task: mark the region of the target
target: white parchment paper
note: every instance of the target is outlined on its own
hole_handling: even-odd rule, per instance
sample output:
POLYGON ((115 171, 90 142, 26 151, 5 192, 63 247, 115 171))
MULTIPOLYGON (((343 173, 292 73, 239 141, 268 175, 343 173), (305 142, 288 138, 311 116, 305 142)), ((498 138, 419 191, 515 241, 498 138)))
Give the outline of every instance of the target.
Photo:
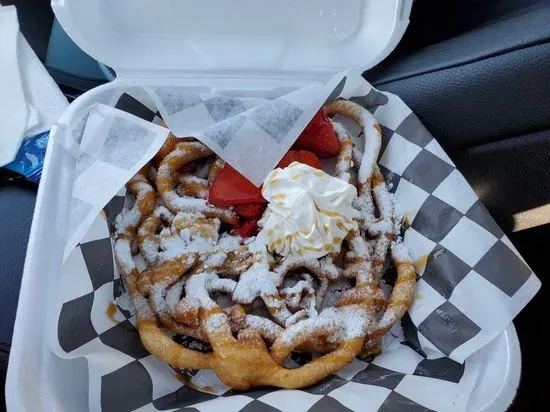
POLYGON ((87 118, 83 119, 85 123, 81 136, 73 136, 80 141, 70 209, 69 228, 64 260, 83 237, 95 218, 107 203, 141 167, 145 165, 159 149, 166 139, 169 132, 166 128, 151 123, 125 112, 105 105, 98 104, 92 107, 87 118))
POLYGON ((151 87, 147 89, 157 105, 162 116, 174 134, 179 137, 193 136, 203 142, 219 156, 229 163, 256 186, 260 186, 265 178, 289 149, 302 131, 322 105, 336 89, 346 74, 342 73, 329 80, 326 84, 318 83, 309 85, 272 100, 250 97, 237 97, 225 95, 212 95, 188 92, 186 88, 170 87, 151 87), (262 159, 251 163, 250 159, 262 159))

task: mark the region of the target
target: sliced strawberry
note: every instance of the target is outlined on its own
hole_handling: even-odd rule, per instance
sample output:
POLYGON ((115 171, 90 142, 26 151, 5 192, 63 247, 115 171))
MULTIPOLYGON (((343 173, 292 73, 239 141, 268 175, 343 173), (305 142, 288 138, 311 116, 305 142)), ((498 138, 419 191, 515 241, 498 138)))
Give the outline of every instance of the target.
POLYGON ((254 236, 259 233, 259 228, 257 224, 257 220, 255 219, 251 219, 249 220, 245 220, 239 223, 235 228, 241 237, 246 238, 254 236))
POLYGON ((293 149, 298 149, 309 150, 313 152, 320 158, 325 158, 335 156, 339 153, 340 149, 339 142, 332 125, 325 113, 324 109, 321 109, 313 118, 301 134, 293 146, 293 149))
POLYGON ((257 219, 261 217, 266 207, 265 204, 247 204, 243 205, 239 205, 235 207, 236 213, 241 217, 245 219, 257 219))
POLYGON ((210 189, 208 198, 209 202, 216 206, 222 207, 226 207, 246 204, 261 203, 267 202, 261 195, 261 188, 256 187, 248 180, 228 164, 226 164, 218 176, 214 181, 210 189))
POLYGON ((318 169, 322 169, 322 164, 318 157, 314 153, 304 150, 297 151, 295 150, 291 150, 282 158, 278 165, 281 169, 286 167, 295 161, 305 164, 318 169))

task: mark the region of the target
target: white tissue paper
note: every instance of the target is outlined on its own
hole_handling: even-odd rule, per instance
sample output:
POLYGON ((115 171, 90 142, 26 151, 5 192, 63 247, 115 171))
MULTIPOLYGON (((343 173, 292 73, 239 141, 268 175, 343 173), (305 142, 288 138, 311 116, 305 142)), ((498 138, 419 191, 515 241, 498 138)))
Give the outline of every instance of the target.
POLYGON ((64 260, 83 237, 98 214, 108 202, 138 170, 146 164, 161 147, 169 133, 168 129, 108 106, 97 104, 91 108, 85 124, 80 142, 70 208, 69 228, 64 260))
POLYGON ((30 137, 49 130, 68 106, 68 101, 20 32, 15 6, 0 7, 0 87, 2 102, 0 109, 0 167, 10 162, 14 159, 23 138, 30 137))
POLYGON ((313 84, 272 100, 254 98, 192 93, 183 88, 171 87, 155 87, 147 88, 156 104, 162 116, 174 134, 179 137, 193 136, 200 140, 254 184, 259 186, 293 144, 301 132, 339 84, 345 74, 339 74, 325 84, 313 84), (261 162, 250 162, 249 159, 261 159, 261 162))

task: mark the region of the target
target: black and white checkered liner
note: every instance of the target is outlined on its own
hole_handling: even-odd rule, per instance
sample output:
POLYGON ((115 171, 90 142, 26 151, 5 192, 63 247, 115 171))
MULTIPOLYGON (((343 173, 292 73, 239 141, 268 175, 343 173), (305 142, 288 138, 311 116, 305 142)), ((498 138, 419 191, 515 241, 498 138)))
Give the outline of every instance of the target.
MULTIPOLYGON (((287 411, 366 410, 370 411, 433 410, 465 411, 477 378, 478 368, 476 357, 463 361, 503 331, 536 292, 540 283, 481 203, 452 162, 410 109, 396 96, 381 93, 370 87, 368 93, 352 99, 372 111, 382 126, 384 140, 380 165, 410 224, 405 240, 416 263, 419 279, 415 302, 402 322, 405 341, 394 345, 370 362, 357 360, 334 376, 304 390, 255 389, 244 393, 233 391, 215 379, 211 371, 199 371, 192 380, 196 387, 210 386, 207 391, 198 391, 182 384, 171 368, 151 355, 142 347, 136 330, 134 317, 120 306, 115 308, 112 304, 122 293, 123 287, 113 260, 108 224, 121 209, 124 201, 123 192, 109 203, 65 263, 61 286, 62 307, 59 314, 57 338, 52 344, 54 351, 66 358, 87 357, 89 371, 90 409, 107 411, 287 411)), ((125 93, 116 106, 151 122, 155 117, 155 113, 125 93)))

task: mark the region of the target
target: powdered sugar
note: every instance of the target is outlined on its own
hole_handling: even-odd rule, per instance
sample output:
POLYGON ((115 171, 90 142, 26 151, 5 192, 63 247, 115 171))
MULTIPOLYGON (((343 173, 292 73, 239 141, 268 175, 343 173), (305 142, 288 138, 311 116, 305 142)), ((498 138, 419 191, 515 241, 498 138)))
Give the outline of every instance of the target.
POLYGON ((351 178, 349 171, 351 167, 352 163, 352 144, 351 139, 345 128, 339 122, 332 121, 332 125, 340 143, 340 151, 335 167, 335 176, 344 181, 349 182, 351 178))
POLYGON ((207 252, 212 249, 215 245, 215 241, 209 239, 201 238, 203 237, 190 238, 187 235, 188 231, 183 231, 179 234, 183 236, 185 247, 185 251, 188 253, 194 253, 203 254, 207 252))
POLYGON ((180 197, 177 193, 173 192, 165 193, 165 199, 176 208, 181 211, 207 212, 211 208, 208 205, 206 200, 197 198, 189 197, 180 197))
POLYGON ((175 216, 163 206, 157 206, 152 215, 163 220, 170 227, 163 226, 158 234, 151 233, 151 223, 146 227, 142 226, 138 232, 141 239, 140 249, 141 253, 149 263, 158 264, 186 254, 197 254, 206 268, 220 266, 225 262, 228 253, 233 252, 241 246, 241 237, 224 234, 218 239, 218 234, 221 224, 218 218, 207 218, 200 212, 180 212, 175 216))
POLYGON ((405 244, 401 241, 394 241, 391 245, 392 255, 394 259, 395 260, 399 262, 412 262, 409 252, 405 244))
POLYGON ((332 333, 336 330, 337 325, 333 324, 329 324, 325 322, 325 318, 318 317, 317 319, 305 319, 285 329, 280 337, 281 342, 288 346, 293 345, 293 348, 299 346, 299 342, 295 343, 297 339, 301 339, 301 341, 305 341, 309 337, 314 335, 312 334, 319 334, 321 328, 325 335, 332 333))
POLYGON ((141 218, 141 214, 138 207, 137 203, 130 209, 125 209, 119 213, 115 219, 115 227, 118 234, 124 234, 128 229, 132 227, 136 227, 139 223, 141 218))
MULTIPOLYGON (((161 252, 158 254, 160 262, 167 260, 186 254, 199 254, 204 261, 209 266, 214 266, 223 263, 226 257, 226 252, 224 252, 223 247, 217 248, 215 240, 197 236, 189 229, 185 229, 180 232, 179 236, 171 234, 165 237, 161 232, 160 241, 160 245, 161 252), (213 251, 213 253, 207 253, 213 251)), ((155 253, 152 249, 155 244, 144 243, 146 254, 155 253)), ((223 244, 226 248, 227 244, 223 244)))
POLYGON ((168 209, 163 205, 158 205, 155 209, 153 213, 153 215, 162 219, 166 221, 172 221, 174 217, 174 214, 168 209))
POLYGON ((334 263, 331 256, 329 256, 321 259, 320 259, 319 263, 321 271, 326 277, 327 279, 331 280, 335 280, 340 276, 341 272, 341 271, 334 263))
POLYGON ((208 292, 211 288, 214 282, 219 279, 217 275, 213 273, 202 273, 191 276, 187 279, 185 287, 187 297, 197 299, 200 303, 201 307, 206 309, 210 309, 216 307, 216 304, 210 296, 208 292))
POLYGON ((201 260, 205 265, 205 267, 212 267, 219 266, 223 264, 227 258, 227 254, 222 251, 217 251, 217 252, 210 254, 205 257, 206 256, 201 256, 201 260))
POLYGON ((282 333, 283 329, 278 325, 269 319, 253 315, 246 315, 244 323, 245 328, 249 328, 256 331, 263 337, 269 341, 275 341, 280 334, 282 333))
POLYGON ((179 179, 182 181, 188 183, 203 184, 207 185, 208 183, 209 182, 205 179, 194 175, 184 175, 179 179))
MULTIPOLYGON (((203 352, 207 351, 209 348, 207 345, 199 341, 195 340, 191 340, 186 345, 189 349, 198 351, 203 352)), ((219 379, 217 379, 217 382, 219 382, 219 379)), ((211 386, 209 385, 203 385, 206 386, 211 386)))
POLYGON ((361 164, 362 154, 362 150, 355 146, 355 143, 354 146, 352 150, 352 158, 355 165, 359 165, 361 164))
POLYGON ((148 269, 148 267, 147 263, 144 258, 141 254, 137 254, 136 256, 133 256, 133 258, 135 265, 139 272, 142 272, 148 269))
POLYGON ((154 191, 151 185, 147 182, 137 182, 139 183, 135 183, 135 188, 137 195, 136 195, 138 202, 144 199, 148 194, 153 192, 154 191))
POLYGON ((394 214, 394 206, 393 195, 389 191, 384 181, 374 186, 373 191, 380 214, 380 217, 385 220, 388 220, 392 218, 394 214))
MULTIPOLYGON (((173 190, 162 193, 164 201, 169 205, 170 209, 179 211, 190 212, 201 212, 209 214, 216 214, 228 222, 232 221, 235 217, 232 211, 228 209, 217 208, 209 205, 206 199, 187 196, 180 196, 173 190)), ((166 165, 162 165, 159 171, 160 176, 164 178, 170 174, 170 170, 166 165)))
POLYGON ((126 275, 130 274, 136 267, 132 255, 131 250, 131 246, 130 241, 124 238, 121 238, 116 241, 114 245, 114 249, 117 260, 122 273, 126 275))
POLYGON ((249 238, 245 243, 248 247, 249 251, 252 253, 267 253, 267 247, 265 243, 260 239, 257 237, 252 237, 254 238, 249 238))
POLYGON ((234 290, 236 286, 237 282, 234 281, 230 279, 222 278, 220 278, 213 281, 210 287, 210 290, 213 291, 221 292, 231 294, 234 290))
POLYGON ((300 310, 285 319, 284 324, 285 327, 288 327, 294 324, 303 319, 304 319, 308 318, 308 314, 306 310, 300 310))
POLYGON ((320 261, 318 259, 306 258, 301 257, 294 255, 290 255, 285 258, 276 270, 279 273, 286 273, 293 268, 304 267, 314 271, 321 271, 320 261))
POLYGON ((293 286, 285 288, 280 290, 280 294, 284 297, 286 301, 288 306, 294 309, 298 308, 302 299, 303 294, 314 294, 314 290, 310 281, 302 280, 298 282, 293 286))
POLYGON ((336 322, 340 323, 341 327, 336 334, 329 338, 329 341, 337 343, 347 340, 363 336, 367 333, 367 328, 372 327, 374 323, 374 319, 368 316, 364 308, 358 305, 351 305, 335 309, 323 311, 322 315, 327 312, 326 316, 334 317, 336 322))
POLYGON ((134 308, 134 304, 128 292, 128 291, 125 290, 116 300, 116 305, 120 307, 123 310, 133 313, 135 309, 134 308))
POLYGON ((179 211, 176 215, 175 217, 178 218, 183 218, 191 220, 204 219, 205 217, 205 215, 201 213, 197 212, 191 212, 179 211))
POLYGON ((242 238, 239 236, 234 236, 227 234, 225 234, 220 237, 216 248, 226 253, 230 253, 230 252, 234 251, 240 247, 242 238))
POLYGON ((190 249, 195 251, 201 254, 201 260, 205 265, 207 267, 213 267, 222 265, 227 258, 227 254, 236 250, 240 247, 240 237, 227 235, 223 235, 219 240, 217 244, 212 245, 196 240, 191 243, 190 249), (209 249, 211 253, 207 253, 209 249))
POLYGON ((188 244, 182 240, 179 236, 169 235, 171 236, 164 236, 163 237, 161 233, 160 242, 160 247, 162 251, 158 254, 159 262, 162 262, 173 259, 186 253, 188 253, 188 244))
POLYGON ((352 285, 350 279, 341 279, 337 281, 329 283, 327 289, 323 303, 322 308, 323 309, 335 306, 342 296, 347 290, 351 289, 352 285))
POLYGON ((180 301, 184 286, 184 280, 180 280, 169 289, 166 293, 165 300, 168 310, 168 311, 172 316, 176 311, 176 309, 180 301))
POLYGON ((351 239, 350 244, 350 248, 354 255, 355 256, 360 258, 364 261, 370 258, 370 251, 367 242, 360 236, 356 236, 351 239))
POLYGON ((255 263, 245 272, 241 276, 233 294, 233 299, 238 302, 244 304, 251 304, 254 299, 261 296, 277 294, 277 288, 282 280, 280 275, 270 271, 268 265, 260 263, 255 263))
POLYGON ((158 239, 145 238, 141 244, 140 251, 144 258, 149 262, 156 262, 158 258, 160 242, 160 240, 158 239))
MULTIPOLYGON (((378 123, 372 114, 363 107, 353 102, 340 100, 332 103, 328 106, 328 112, 334 114, 341 114, 357 122, 363 129, 364 140, 363 151, 359 165, 358 180, 360 184, 364 185, 372 177, 379 153, 381 145, 381 137, 378 123)), ((354 160, 357 164, 357 154, 354 154, 354 160)))
POLYGON ((206 309, 211 309, 217 306, 216 302, 211 298, 209 292, 218 291, 216 292, 232 293, 237 283, 229 279, 220 279, 215 273, 199 273, 201 274, 196 274, 187 279, 185 286, 186 296, 177 310, 184 310, 182 311, 193 309, 197 303, 202 307, 206 309))
POLYGON ((377 236, 383 234, 390 234, 394 233, 395 225, 389 220, 381 220, 376 222, 369 226, 368 231, 368 233, 372 236, 377 236))
POLYGON ((373 115, 365 109, 361 107, 360 123, 363 128, 365 139, 364 149, 361 163, 358 174, 359 183, 364 184, 371 178, 377 161, 381 145, 381 137, 378 127, 377 129, 378 124, 373 115))
POLYGON ((404 331, 400 323, 398 321, 387 334, 383 336, 381 342, 382 352, 388 352, 399 349, 401 346, 401 342, 405 341, 404 331))
POLYGON ((149 320, 155 320, 156 316, 152 310, 149 302, 146 298, 140 295, 133 295, 133 299, 135 311, 138 321, 149 320))
POLYGON ((286 345, 298 346, 300 342, 307 340, 311 337, 316 336, 320 333, 325 336, 327 336, 327 340, 332 343, 338 343, 365 335, 367 332, 367 328, 372 327, 373 321, 362 307, 358 305, 352 305, 339 308, 326 308, 316 319, 305 319, 289 327, 282 333, 281 338, 286 345))
POLYGON ((367 227, 371 225, 375 220, 374 211, 374 205, 372 197, 370 193, 364 193, 357 197, 353 202, 353 207, 359 211, 360 218, 363 223, 363 227, 367 227))
POLYGON ((228 319, 226 314, 224 313, 217 313, 208 317, 204 323, 204 327, 207 333, 212 333, 217 330, 220 329, 228 324, 228 319))

